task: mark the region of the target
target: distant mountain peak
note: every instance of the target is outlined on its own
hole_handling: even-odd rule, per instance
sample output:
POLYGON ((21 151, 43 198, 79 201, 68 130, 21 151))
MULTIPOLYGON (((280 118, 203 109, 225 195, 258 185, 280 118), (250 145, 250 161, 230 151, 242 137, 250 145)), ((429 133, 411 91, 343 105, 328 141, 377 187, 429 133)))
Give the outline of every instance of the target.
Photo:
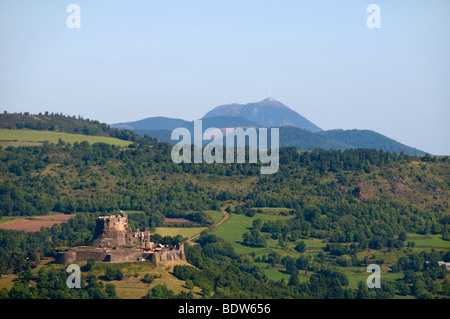
POLYGON ((272 127, 293 126, 305 129, 314 132, 322 131, 323 130, 284 104, 276 100, 269 96, 261 101, 244 104, 237 104, 237 103, 222 105, 217 107, 205 114, 204 118, 219 116, 229 116, 242 117, 266 127, 272 127))

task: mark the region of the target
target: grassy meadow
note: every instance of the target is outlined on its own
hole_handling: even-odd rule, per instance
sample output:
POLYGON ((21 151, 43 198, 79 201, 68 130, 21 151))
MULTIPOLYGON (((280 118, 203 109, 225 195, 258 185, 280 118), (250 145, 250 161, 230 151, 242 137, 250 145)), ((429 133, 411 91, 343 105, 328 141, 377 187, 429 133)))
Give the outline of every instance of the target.
POLYGON ((60 139, 67 143, 72 143, 86 141, 91 144, 96 143, 104 143, 124 147, 130 145, 130 141, 121 140, 116 138, 97 136, 91 136, 79 134, 72 134, 60 132, 30 130, 0 129, 0 145, 4 147, 13 146, 17 147, 22 146, 35 146, 42 145, 44 141, 56 144, 60 139))
POLYGON ((253 252, 264 251, 270 247, 274 247, 277 241, 269 240, 268 239, 267 248, 256 248, 244 246, 242 242, 242 235, 247 232, 252 228, 252 224, 253 220, 260 219, 264 222, 270 220, 285 220, 293 217, 291 216, 282 216, 257 213, 253 217, 249 217, 244 215, 238 215, 232 213, 229 219, 224 222, 214 233, 217 236, 231 243, 236 253, 241 254, 247 254, 253 252))

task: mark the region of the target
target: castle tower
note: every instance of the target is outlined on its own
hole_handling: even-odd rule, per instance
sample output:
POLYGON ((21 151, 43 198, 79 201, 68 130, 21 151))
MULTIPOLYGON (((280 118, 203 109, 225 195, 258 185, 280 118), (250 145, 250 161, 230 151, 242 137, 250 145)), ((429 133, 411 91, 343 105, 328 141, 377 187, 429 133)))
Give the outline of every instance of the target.
POLYGON ((90 244, 90 246, 103 247, 114 247, 126 245, 131 243, 131 231, 128 225, 128 215, 124 214, 116 214, 118 215, 106 216, 101 216, 97 218, 95 230, 94 239, 90 244))

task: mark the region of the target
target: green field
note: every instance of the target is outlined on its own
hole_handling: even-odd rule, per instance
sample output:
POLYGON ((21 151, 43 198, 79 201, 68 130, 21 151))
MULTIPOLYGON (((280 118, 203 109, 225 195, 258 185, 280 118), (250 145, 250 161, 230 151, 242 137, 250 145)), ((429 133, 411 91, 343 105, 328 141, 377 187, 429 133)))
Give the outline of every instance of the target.
MULTIPOLYGON (((257 252, 263 250, 267 250, 267 248, 256 248, 244 246, 242 243, 242 235, 249 230, 252 226, 253 220, 260 219, 264 222, 270 220, 285 220, 293 217, 290 216, 289 217, 273 215, 256 213, 253 217, 248 217, 244 215, 231 214, 230 218, 223 223, 214 233, 217 236, 231 243, 236 253, 241 254, 246 254, 250 253, 254 251, 257 252)), ((268 240, 267 247, 272 247, 275 245, 276 241, 268 240)))
MULTIPOLYGON (((367 279, 370 275, 370 273, 366 271, 368 269, 365 267, 337 267, 338 270, 344 274, 345 274, 349 281, 349 287, 356 288, 358 287, 358 283, 361 282, 366 283, 367 279)), ((400 278, 403 278, 404 274, 402 272, 394 273, 388 272, 388 269, 382 266, 381 269, 381 281, 387 280, 392 282, 400 278)))
POLYGON ((290 277, 290 275, 286 273, 284 268, 280 267, 267 267, 268 264, 262 263, 264 266, 261 267, 265 270, 264 271, 265 275, 272 280, 279 281, 279 280, 283 280, 286 282, 288 282, 290 277))
POLYGON ((217 223, 224 218, 224 214, 218 211, 205 211, 203 212, 210 216, 211 216, 214 222, 215 225, 217 223))
POLYGON ((116 138, 96 136, 91 136, 79 134, 72 134, 60 132, 30 130, 0 129, 0 145, 4 147, 11 146, 32 146, 41 145, 45 141, 56 144, 60 139, 67 143, 72 143, 86 141, 91 144, 96 143, 104 143, 124 147, 130 145, 130 141, 121 140, 116 138))
POLYGON ((420 250, 438 249, 441 250, 450 250, 450 241, 442 240, 441 235, 423 235, 413 233, 407 234, 407 242, 414 242, 416 246, 411 249, 420 250))

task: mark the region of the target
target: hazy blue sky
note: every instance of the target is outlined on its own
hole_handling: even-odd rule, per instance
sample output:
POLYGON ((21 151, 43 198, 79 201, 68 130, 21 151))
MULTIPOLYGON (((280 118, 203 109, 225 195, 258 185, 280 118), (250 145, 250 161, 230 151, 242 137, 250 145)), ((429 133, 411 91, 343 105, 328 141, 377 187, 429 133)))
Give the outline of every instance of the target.
POLYGON ((323 129, 371 129, 408 145, 436 154, 450 154, 450 1, 384 1, 372 0, 336 1, 332 0, 286 1, 243 0, 153 1, 46 1, 0 0, 0 111, 61 112, 110 123, 131 121, 153 116, 166 116, 191 120, 200 118, 213 107, 234 102, 243 103, 259 101, 267 97, 270 87, 273 97, 298 112, 323 129), (81 29, 68 29, 66 7, 73 2, 81 7, 81 29), (373 2, 381 7, 381 29, 368 29, 366 7, 373 2))

